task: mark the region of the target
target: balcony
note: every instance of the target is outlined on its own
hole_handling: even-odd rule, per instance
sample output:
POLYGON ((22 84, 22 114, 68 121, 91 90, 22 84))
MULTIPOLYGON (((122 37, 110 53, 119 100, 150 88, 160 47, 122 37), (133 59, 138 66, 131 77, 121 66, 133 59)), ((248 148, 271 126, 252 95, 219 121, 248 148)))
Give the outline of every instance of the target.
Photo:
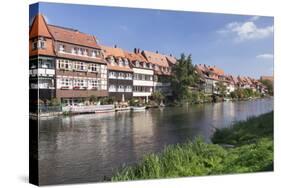
POLYGON ((50 69, 38 68, 40 69, 36 69, 30 70, 30 74, 34 76, 34 75, 43 76, 53 76, 55 75, 55 71, 54 69, 50 69))
POLYGON ((116 92, 116 88, 109 88, 109 92, 116 92))

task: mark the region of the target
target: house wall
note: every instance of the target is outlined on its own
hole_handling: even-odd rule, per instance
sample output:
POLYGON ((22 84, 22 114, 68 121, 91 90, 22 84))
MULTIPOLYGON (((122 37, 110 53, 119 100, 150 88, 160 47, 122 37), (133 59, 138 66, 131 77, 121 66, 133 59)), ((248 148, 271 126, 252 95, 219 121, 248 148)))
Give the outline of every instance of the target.
POLYGON ((134 77, 133 84, 133 97, 146 97, 151 96, 151 95, 153 91, 153 70, 146 69, 134 68, 133 69, 134 75, 137 74, 141 77, 143 76, 141 75, 146 75, 151 76, 151 80, 145 80, 137 79, 135 75, 134 77))

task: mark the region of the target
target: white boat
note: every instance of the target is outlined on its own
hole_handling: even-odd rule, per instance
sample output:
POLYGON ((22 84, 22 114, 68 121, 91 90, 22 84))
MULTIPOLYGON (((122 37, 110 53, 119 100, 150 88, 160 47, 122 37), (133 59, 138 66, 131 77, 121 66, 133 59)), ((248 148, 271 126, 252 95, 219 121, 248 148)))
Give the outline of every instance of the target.
POLYGON ((115 109, 98 109, 100 110, 95 110, 95 113, 104 113, 115 112, 115 109))
POLYGON ((134 106, 130 108, 134 111, 145 111, 146 107, 144 106, 140 107, 136 106, 134 106))

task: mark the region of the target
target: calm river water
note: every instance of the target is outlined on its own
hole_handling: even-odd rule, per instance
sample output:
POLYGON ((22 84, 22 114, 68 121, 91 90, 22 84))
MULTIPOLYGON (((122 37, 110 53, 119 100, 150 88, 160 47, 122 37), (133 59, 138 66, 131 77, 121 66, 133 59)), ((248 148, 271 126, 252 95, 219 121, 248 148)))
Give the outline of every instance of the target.
POLYGON ((261 99, 261 100, 195 105, 188 105, 184 107, 167 107, 163 109, 150 109, 144 112, 123 112, 103 114, 94 114, 80 115, 69 117, 59 117, 48 119, 40 120, 39 159, 39 176, 41 184, 81 183, 86 182, 103 181, 104 176, 110 177, 114 171, 123 164, 133 164, 142 158, 143 155, 153 152, 159 152, 163 149, 165 145, 171 144, 180 143, 200 135, 208 142, 214 131, 214 127, 219 128, 226 127, 239 120, 244 120, 251 116, 258 115, 273 110, 273 99, 261 99))

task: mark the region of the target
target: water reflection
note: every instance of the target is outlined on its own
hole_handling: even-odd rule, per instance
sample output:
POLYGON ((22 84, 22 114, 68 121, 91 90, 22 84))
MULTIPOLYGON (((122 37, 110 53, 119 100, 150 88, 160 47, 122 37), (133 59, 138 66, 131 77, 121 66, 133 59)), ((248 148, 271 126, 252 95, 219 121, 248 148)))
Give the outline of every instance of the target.
POLYGON ((40 176, 40 180, 43 184, 76 183, 94 181, 102 181, 105 176, 111 177, 112 171, 124 164, 131 164, 141 159, 142 155, 152 152, 159 152, 163 149, 165 145, 179 143, 183 142, 188 139, 192 140, 197 136, 201 136, 207 141, 209 141, 214 129, 229 126, 234 122, 240 120, 244 120, 250 116, 257 115, 273 110, 273 100, 269 99, 262 99, 264 100, 219 103, 213 104, 189 105, 181 107, 158 109, 151 109, 144 112, 139 112, 135 113, 129 112, 102 114, 96 114, 80 115, 69 117, 59 117, 40 121, 39 158, 40 176))

